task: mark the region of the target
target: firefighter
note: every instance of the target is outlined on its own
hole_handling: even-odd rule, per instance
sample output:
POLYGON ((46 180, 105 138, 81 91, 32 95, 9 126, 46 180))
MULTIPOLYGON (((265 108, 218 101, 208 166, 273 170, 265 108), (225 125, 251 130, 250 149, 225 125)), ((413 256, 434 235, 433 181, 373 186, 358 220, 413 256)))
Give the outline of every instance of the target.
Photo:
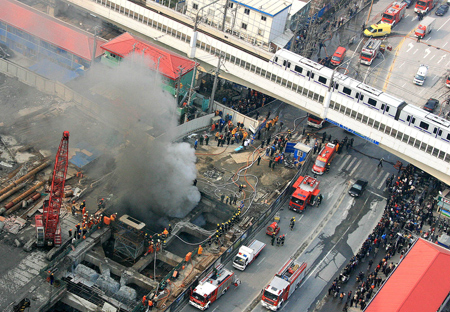
POLYGON ((169 234, 170 235, 172 231, 172 228, 171 224, 169 224, 167 229, 169 234))
POLYGON ((273 247, 276 237, 275 233, 272 233, 271 238, 271 244, 273 247))
POLYGON ((290 230, 292 231, 295 225, 295 217, 293 217, 292 219, 291 217, 290 224, 290 230))
POLYGON ((84 199, 80 206, 81 209, 85 208, 86 206, 85 200, 84 199))
MULTIPOLYGON (((277 247, 279 247, 281 242, 281 236, 279 236, 278 238, 277 236, 276 243, 277 247)), ((272 234, 275 235, 275 233, 272 234)))
POLYGON ((322 194, 319 194, 317 198, 317 206, 321 206, 320 205, 322 201, 322 194))
POLYGON ((285 238, 285 234, 284 234, 281 236, 280 237, 281 246, 284 246, 285 238))

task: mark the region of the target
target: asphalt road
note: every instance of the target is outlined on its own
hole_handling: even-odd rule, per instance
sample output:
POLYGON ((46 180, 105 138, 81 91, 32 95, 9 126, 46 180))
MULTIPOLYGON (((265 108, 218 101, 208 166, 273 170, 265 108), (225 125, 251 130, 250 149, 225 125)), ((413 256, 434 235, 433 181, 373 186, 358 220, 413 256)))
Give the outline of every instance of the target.
MULTIPOLYGON (((362 243, 381 217, 385 205, 384 190, 384 180, 396 170, 385 162, 384 167, 377 168, 378 160, 357 152, 356 150, 378 157, 384 156, 386 160, 394 162, 393 156, 388 155, 375 146, 355 137, 355 150, 345 151, 336 157, 329 173, 319 177, 321 191, 325 199, 319 208, 309 207, 305 213, 298 214, 288 210, 288 202, 281 203, 281 233, 286 235, 286 242, 284 247, 270 246, 270 239, 263 230, 256 234, 255 238, 268 244, 257 260, 243 272, 233 269, 230 262, 225 267, 234 270, 243 283, 237 288, 232 288, 227 294, 211 305, 211 311, 243 311, 255 306, 252 311, 264 311, 259 302, 260 292, 288 258, 294 255, 300 261, 308 262, 307 276, 301 286, 286 303, 282 310, 289 311, 306 311, 321 310, 317 304, 321 302, 331 282, 350 258, 356 253, 362 243), (351 183, 360 177, 369 180, 369 185, 365 193, 358 199, 350 197, 347 193, 351 183), (296 216, 297 222, 292 232, 288 229, 289 221, 292 216, 296 216)), ((342 139, 346 134, 339 129, 329 127, 328 132, 342 139)), ((193 306, 187 306, 181 311, 197 311, 193 306)))

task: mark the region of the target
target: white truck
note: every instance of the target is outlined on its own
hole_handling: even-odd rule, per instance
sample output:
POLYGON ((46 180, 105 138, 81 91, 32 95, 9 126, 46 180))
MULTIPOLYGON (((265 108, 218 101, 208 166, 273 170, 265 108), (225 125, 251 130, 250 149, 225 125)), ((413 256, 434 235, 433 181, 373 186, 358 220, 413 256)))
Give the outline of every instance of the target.
POLYGON ((415 31, 415 35, 416 37, 420 37, 422 39, 433 30, 435 22, 435 18, 434 18, 427 16, 421 22, 415 31))
POLYGON ((241 246, 238 252, 233 261, 233 266, 237 269, 242 271, 257 258, 266 245, 266 244, 257 240, 253 240, 248 247, 246 246, 241 246))

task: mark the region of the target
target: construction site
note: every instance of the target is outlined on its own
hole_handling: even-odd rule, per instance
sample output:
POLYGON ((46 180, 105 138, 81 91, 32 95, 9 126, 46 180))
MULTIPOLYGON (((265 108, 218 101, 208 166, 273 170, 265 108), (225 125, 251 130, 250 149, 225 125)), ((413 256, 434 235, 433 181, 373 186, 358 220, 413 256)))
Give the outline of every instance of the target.
MULTIPOLYGON (((155 309, 173 311, 187 299, 196 282, 222 261, 228 261, 233 255, 233 244, 236 251, 248 236, 246 230, 253 225, 264 225, 272 204, 298 171, 280 165, 275 170, 268 167, 266 161, 256 164, 258 156, 265 154, 265 149, 256 148, 257 144, 248 146, 246 150, 235 151, 239 145, 219 146, 211 129, 215 114, 204 116, 208 125, 182 136, 176 133, 177 126, 168 113, 175 104, 172 98, 153 90, 153 98, 146 108, 140 100, 144 87, 138 83, 142 77, 135 77, 118 92, 117 86, 123 82, 100 78, 86 91, 98 99, 83 105, 41 92, 9 76, 1 75, 0 80, 2 114, 0 118, 0 208, 0 255, 3 259, 0 271, 0 310, 5 311, 134 311, 144 311, 143 298, 153 302, 155 309), (194 143, 201 135, 210 137, 209 143, 193 148, 194 143)), ((282 131, 275 123, 261 140, 282 131)), ((129 77, 126 71, 118 75, 129 77)))

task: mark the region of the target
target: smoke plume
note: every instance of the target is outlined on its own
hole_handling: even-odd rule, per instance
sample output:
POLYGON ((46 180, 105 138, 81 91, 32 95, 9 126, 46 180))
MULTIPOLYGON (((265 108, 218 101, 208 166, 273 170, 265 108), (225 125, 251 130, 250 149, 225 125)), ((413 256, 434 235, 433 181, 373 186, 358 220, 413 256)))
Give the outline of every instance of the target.
POLYGON ((200 193, 193 183, 197 173, 195 164, 196 158, 194 149, 188 143, 173 143, 176 133, 176 128, 179 117, 176 113, 176 101, 172 95, 162 89, 161 76, 150 70, 140 55, 128 56, 131 60, 122 62, 117 68, 111 69, 101 65, 95 66, 90 70, 88 80, 100 82, 104 86, 107 94, 102 95, 110 97, 110 101, 103 103, 104 107, 103 121, 112 125, 124 136, 124 144, 119 149, 116 159, 116 168, 114 174, 119 198, 118 209, 144 221, 149 221, 164 216, 181 218, 188 214, 197 204, 200 200, 200 193))

